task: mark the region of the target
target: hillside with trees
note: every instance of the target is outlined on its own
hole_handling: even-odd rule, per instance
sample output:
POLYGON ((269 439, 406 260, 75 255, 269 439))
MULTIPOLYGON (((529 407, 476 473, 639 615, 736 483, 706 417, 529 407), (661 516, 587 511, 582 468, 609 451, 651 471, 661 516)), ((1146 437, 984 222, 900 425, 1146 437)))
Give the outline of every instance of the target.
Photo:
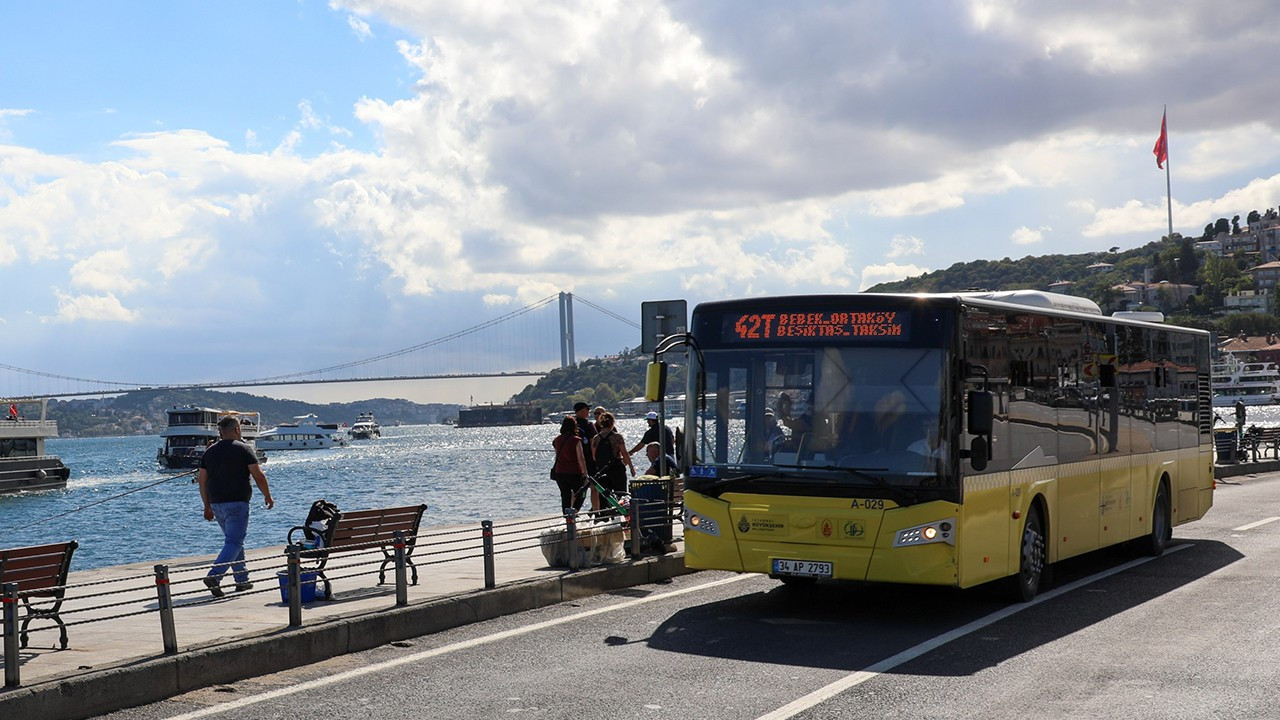
MULTIPOLYGON (((581 401, 594 406, 599 405, 614 410, 620 401, 630 400, 644 394, 646 367, 652 356, 643 354, 636 350, 629 350, 619 355, 585 360, 572 366, 553 370, 534 384, 529 385, 510 399, 514 403, 530 403, 539 407, 544 415, 570 412, 574 404, 581 401)), ((685 385, 686 372, 683 366, 671 365, 668 374, 668 392, 674 394, 682 392, 685 385)))
MULTIPOLYGON (((1163 309, 1171 322, 1231 334, 1255 335, 1280 332, 1280 314, 1273 303, 1271 312, 1227 312, 1223 300, 1230 295, 1255 289, 1255 281, 1248 271, 1263 261, 1256 252, 1236 252, 1224 257, 1198 249, 1196 241, 1237 237, 1243 233, 1238 215, 1231 220, 1222 218, 1205 226, 1205 235, 1198 239, 1177 235, 1122 252, 1117 246, 1104 251, 1072 255, 1057 254, 954 263, 951 267, 902 280, 877 284, 866 291, 899 293, 934 292, 993 291, 1028 289, 1048 290, 1053 283, 1071 282, 1068 294, 1094 299, 1107 313, 1123 308, 1124 297, 1115 288, 1126 283, 1148 280, 1193 286, 1199 290, 1174 310, 1145 305, 1142 309, 1163 309)), ((1265 220, 1256 210, 1247 214, 1251 224, 1265 220)))
POLYGON ((260 413, 263 427, 270 427, 312 412, 325 422, 353 422, 360 411, 373 412, 379 423, 434 424, 456 417, 461 406, 456 404, 420 404, 401 399, 377 399, 352 403, 311 404, 299 401, 277 399, 237 392, 218 392, 203 390, 146 390, 126 393, 120 396, 96 399, 50 400, 48 407, 49 418, 57 421, 59 430, 64 436, 83 437, 156 434, 167 425, 166 409, 186 405, 260 413))

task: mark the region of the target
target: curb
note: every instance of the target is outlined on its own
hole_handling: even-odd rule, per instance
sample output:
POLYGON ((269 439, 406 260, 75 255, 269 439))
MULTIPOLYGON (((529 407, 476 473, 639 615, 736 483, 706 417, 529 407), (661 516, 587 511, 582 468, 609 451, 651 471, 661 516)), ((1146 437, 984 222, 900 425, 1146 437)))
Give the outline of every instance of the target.
POLYGON ((114 667, 0 691, 0 717, 28 720, 77 720, 154 702, 197 689, 299 667, 341 655, 367 650, 395 641, 422 636, 489 619, 695 572, 685 568, 683 552, 616 565, 600 567, 550 578, 519 581, 497 587, 380 611, 336 618, 300 628, 287 628, 183 651, 176 655, 145 658, 114 667))

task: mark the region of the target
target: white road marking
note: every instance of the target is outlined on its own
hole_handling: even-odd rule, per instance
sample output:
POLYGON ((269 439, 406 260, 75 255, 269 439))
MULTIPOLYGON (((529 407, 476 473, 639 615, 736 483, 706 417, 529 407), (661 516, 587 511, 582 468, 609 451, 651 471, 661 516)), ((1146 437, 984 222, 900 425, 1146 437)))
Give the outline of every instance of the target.
POLYGON ((1280 520, 1280 517, 1270 517, 1259 521, 1234 528, 1233 531, 1240 531, 1249 530, 1275 521, 1280 520))
POLYGON ((421 660, 483 645, 559 625, 575 622, 584 618, 630 608, 751 578, 757 576, 744 574, 718 580, 670 592, 653 595, 530 625, 416 653, 309 681, 172 717, 170 720, 192 720, 205 717, 356 678, 421 660))
MULTIPOLYGON (((758 718, 757 720, 786 720, 843 692, 936 649, 952 641, 1009 617, 1031 607, 1107 577, 1130 569, 1155 559, 1148 557, 1138 559, 1054 589, 1038 596, 1032 601, 1008 606, 996 612, 931 639, 872 665, 865 669, 851 673, 842 678, 758 718)), ((1166 552, 1171 553, 1191 547, 1191 544, 1169 547, 1166 552)))

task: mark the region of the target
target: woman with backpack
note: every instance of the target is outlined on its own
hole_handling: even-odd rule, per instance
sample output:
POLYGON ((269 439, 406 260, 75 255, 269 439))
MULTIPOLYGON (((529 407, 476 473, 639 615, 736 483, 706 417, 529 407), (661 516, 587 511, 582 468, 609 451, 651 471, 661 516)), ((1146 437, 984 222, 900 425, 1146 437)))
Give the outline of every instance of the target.
MULTIPOLYGON (((597 469, 597 480, 602 487, 613 495, 616 499, 627 492, 627 477, 624 466, 629 469, 632 477, 636 475, 625 441, 616 428, 616 422, 612 413, 606 412, 601 417, 598 434, 591 441, 591 448, 597 469)), ((603 499, 595 509, 599 518, 615 515, 616 511, 603 499)))

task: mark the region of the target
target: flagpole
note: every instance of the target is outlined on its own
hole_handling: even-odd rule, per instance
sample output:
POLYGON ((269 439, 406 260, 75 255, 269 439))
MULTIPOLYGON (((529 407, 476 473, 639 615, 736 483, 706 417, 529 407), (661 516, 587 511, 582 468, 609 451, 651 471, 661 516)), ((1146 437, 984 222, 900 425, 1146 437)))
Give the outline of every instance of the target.
POLYGON ((1167 121, 1167 106, 1166 104, 1163 115, 1165 136, 1165 159, 1166 181, 1168 224, 1168 239, 1172 241, 1173 230, 1172 221, 1171 194, 1168 144, 1167 121))

